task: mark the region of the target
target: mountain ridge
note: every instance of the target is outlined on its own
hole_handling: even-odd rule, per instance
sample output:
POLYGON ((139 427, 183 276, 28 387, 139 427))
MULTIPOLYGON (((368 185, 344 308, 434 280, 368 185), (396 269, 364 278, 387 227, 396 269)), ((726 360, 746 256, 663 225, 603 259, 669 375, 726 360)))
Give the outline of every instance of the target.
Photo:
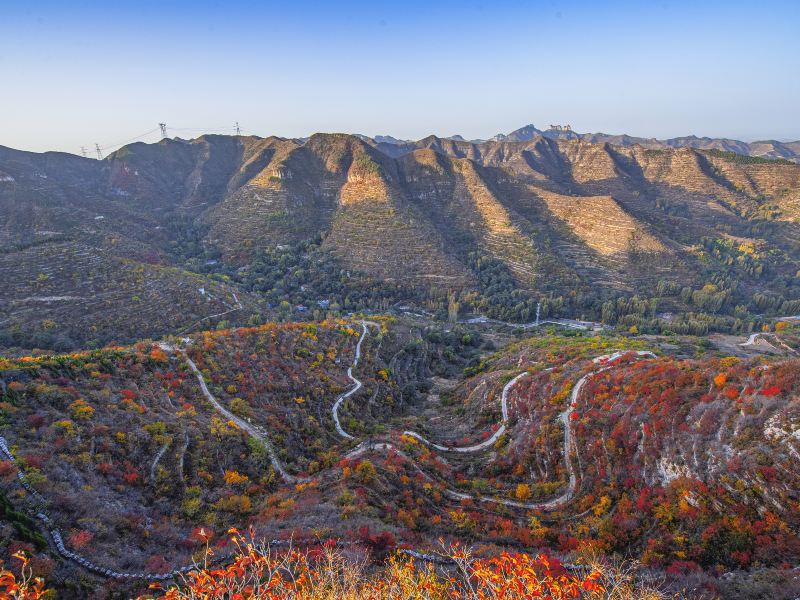
MULTIPOLYGON (((594 143, 609 143, 621 146, 630 146, 637 145, 650 149, 682 148, 715 149, 749 156, 789 160, 800 163, 800 140, 782 142, 778 140, 769 139, 746 142, 730 138, 719 138, 691 135, 662 139, 633 136, 626 134, 609 134, 601 132, 589 133, 578 133, 569 126, 552 126, 546 129, 539 129, 532 124, 528 124, 507 134, 499 133, 487 139, 467 139, 460 135, 454 135, 441 138, 459 142, 464 141, 477 144, 489 142, 517 142, 530 141, 539 136, 554 139, 570 139, 586 141, 594 143)), ((376 144, 388 144, 401 145, 418 144, 432 136, 415 141, 398 139, 391 136, 376 136, 371 140, 376 144)))
MULTIPOLYGON (((242 319, 274 317, 275 306, 289 293, 298 305, 333 301, 325 296, 336 290, 334 305, 369 307, 366 297, 431 303, 439 310, 450 294, 461 307, 503 318, 529 321, 541 300, 545 314, 603 319, 602 306, 621 297, 651 298, 667 312, 710 312, 715 327, 750 327, 766 309, 791 311, 800 298, 800 165, 787 161, 744 156, 714 149, 674 148, 654 149, 534 135, 529 141, 468 142, 430 136, 414 143, 390 144, 352 135, 319 133, 303 140, 274 137, 205 135, 192 140, 165 139, 156 144, 133 143, 99 161, 57 153, 36 154, 0 148, 0 270, 12 284, 0 292, 5 309, 0 315, 2 339, 42 339, 42 325, 87 339, 84 326, 77 328, 73 300, 89 281, 96 290, 92 298, 114 297, 131 321, 123 339, 132 340, 143 304, 196 306, 191 322, 219 313, 242 319), (71 262, 70 272, 43 268, 59 253, 71 262), (116 285, 133 273, 141 275, 128 293, 116 285), (234 293, 245 309, 230 315, 234 293), (273 301, 249 292, 270 291, 273 301), (223 303, 215 307, 201 288, 223 303), (282 264, 305 264, 287 272, 282 264)), ((98 343, 115 338, 113 319, 96 336, 98 343)), ((630 307, 605 311, 613 323, 628 317, 630 307)), ((171 328, 142 322, 143 330, 156 334, 171 328)), ((81 307, 89 320, 94 311, 108 308, 81 307)))

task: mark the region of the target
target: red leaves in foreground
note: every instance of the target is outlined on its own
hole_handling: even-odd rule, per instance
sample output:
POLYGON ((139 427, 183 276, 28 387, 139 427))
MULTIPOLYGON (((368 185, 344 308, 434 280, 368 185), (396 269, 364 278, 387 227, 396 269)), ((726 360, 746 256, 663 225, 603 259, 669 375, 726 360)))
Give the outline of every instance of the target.
MULTIPOLYGON (((239 551, 233 563, 216 569, 208 563, 187 575, 183 586, 162 590, 156 583, 150 587, 163 599, 176 600, 202 598, 206 600, 238 599, 289 600, 402 600, 413 598, 432 600, 507 600, 538 599, 557 600, 602 598, 605 590, 599 582, 601 574, 595 571, 584 577, 573 575, 556 559, 543 555, 532 557, 526 554, 504 554, 488 559, 475 559, 463 548, 456 546, 448 550, 454 568, 443 570, 401 555, 394 555, 378 573, 366 572, 363 564, 349 561, 331 545, 324 545, 315 552, 302 553, 294 550, 277 553, 266 545, 255 543, 251 537, 247 540, 235 533, 233 540, 239 551)), ((0 600, 41 600, 48 595, 42 579, 33 578, 26 556, 19 552, 13 556, 22 561, 20 580, 10 571, 0 569, 0 600)))
POLYGON ((573 575, 557 560, 543 555, 532 557, 526 554, 504 554, 488 559, 475 559, 462 547, 452 547, 449 552, 454 568, 443 570, 398 554, 393 556, 378 573, 366 572, 363 565, 349 561, 332 546, 323 546, 319 551, 302 553, 294 550, 278 553, 266 546, 234 534, 233 542, 240 549, 236 558, 230 566, 215 568, 207 566, 188 574, 185 585, 164 590, 162 597, 169 600, 180 600, 192 598, 216 599, 229 598, 279 600, 404 600, 408 598, 498 600, 535 599, 561 600, 602 597, 605 588, 599 583, 600 573, 594 572, 585 577, 573 575))
POLYGON ((20 580, 18 581, 14 574, 10 571, 0 568, 0 600, 38 600, 44 597, 45 592, 44 585, 44 581, 40 578, 32 578, 32 570, 28 567, 29 559, 21 552, 12 556, 22 562, 20 580))
MULTIPOLYGON (((570 574, 557 559, 542 555, 532 557, 526 554, 512 554, 504 553, 497 557, 476 560, 470 564, 477 598, 489 598, 501 600, 524 598, 562 599, 588 597, 603 592, 604 588, 599 582, 600 573, 594 572, 583 578, 570 574)), ((456 598, 465 598, 473 596, 460 594, 456 598)), ((460 565, 461 561, 456 554, 455 559, 460 565)))

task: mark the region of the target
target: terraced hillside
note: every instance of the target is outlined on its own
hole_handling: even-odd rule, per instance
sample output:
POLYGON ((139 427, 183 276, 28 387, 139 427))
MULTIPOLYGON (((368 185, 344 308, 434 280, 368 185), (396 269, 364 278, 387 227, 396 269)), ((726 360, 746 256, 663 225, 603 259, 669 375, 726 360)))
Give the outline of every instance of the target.
POLYGON ((212 324, 227 318, 235 319, 247 312, 234 289, 196 274, 173 267, 149 263, 107 253, 99 249, 76 242, 64 241, 30 248, 11 254, 0 255, 0 271, 9 275, 0 291, 0 318, 7 328, 2 344, 68 350, 80 344, 99 345, 108 341, 129 342, 139 337, 159 337, 168 331, 212 324))
POLYGON ((761 325, 760 317, 800 313, 800 165, 711 150, 649 148, 537 136, 521 141, 470 142, 432 137, 412 143, 388 145, 346 134, 317 134, 306 140, 218 136, 127 146, 100 162, 57 153, 35 154, 0 149, 0 276, 13 283, 2 291, 6 314, 0 315, 3 346, 59 346, 41 332, 41 321, 54 321, 62 328, 61 347, 129 338, 135 333, 158 336, 230 309, 234 291, 247 309, 228 315, 245 320, 255 312, 272 319, 275 305, 244 293, 260 289, 272 298, 293 294, 305 303, 366 308, 364 297, 424 303, 434 311, 467 310, 505 319, 530 319, 540 300, 544 316, 579 316, 599 320, 613 314, 616 321, 654 331, 746 330, 761 325), (95 313, 102 324, 104 305, 81 305, 81 286, 121 308, 120 327, 98 325, 99 332, 88 331, 78 314, 95 313), (281 252, 286 255, 272 273, 256 273, 281 252), (645 313, 629 307, 643 300, 661 308, 645 313), (60 253, 65 257, 62 267, 39 268, 60 253), (311 268, 294 267, 277 283, 278 271, 306 260, 311 268), (314 245, 314 260, 293 249, 314 245), (198 288, 211 290, 212 301, 197 294, 198 288), (679 315, 678 325, 657 315, 679 315), (277 282, 271 290, 263 290, 265 280, 277 282), (310 285, 323 278, 336 285, 310 285), (33 307, 47 307, 38 317, 33 307))
POLYGON ((119 151, 127 159, 124 164, 111 159, 107 165, 57 153, 38 155, 1 149, 0 156, 4 178, 0 185, 0 222, 0 276, 4 283, 0 291, 0 346, 64 350, 114 341, 126 342, 190 328, 197 324, 212 325, 223 319, 246 319, 255 303, 247 293, 198 273, 188 271, 180 256, 193 239, 183 226, 192 208, 178 207, 193 197, 181 198, 174 182, 181 173, 191 177, 190 160, 174 153, 185 151, 184 144, 168 143, 166 153, 172 156, 152 158, 152 148, 141 145, 143 157, 132 151, 119 151), (146 169, 164 169, 149 177, 146 169))

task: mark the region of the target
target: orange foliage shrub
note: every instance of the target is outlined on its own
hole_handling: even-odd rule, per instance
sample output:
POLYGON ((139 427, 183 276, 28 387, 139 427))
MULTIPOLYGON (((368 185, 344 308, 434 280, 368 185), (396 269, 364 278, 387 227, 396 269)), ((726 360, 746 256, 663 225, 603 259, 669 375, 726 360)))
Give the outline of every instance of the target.
POLYGON ((228 566, 216 568, 208 566, 189 573, 184 586, 160 591, 166 600, 241 598, 311 600, 397 600, 411 598, 426 598, 431 600, 460 599, 538 599, 563 600, 577 598, 600 598, 605 590, 599 582, 601 574, 595 571, 585 577, 573 575, 558 561, 543 555, 533 557, 526 554, 504 554, 490 559, 474 559, 464 548, 454 547, 450 553, 456 568, 443 574, 432 566, 400 555, 392 557, 381 572, 373 575, 365 572, 362 566, 349 562, 331 546, 325 546, 320 550, 302 553, 294 550, 279 554, 265 545, 243 537, 234 531, 233 542, 239 550, 234 562, 228 566))
POLYGON ((249 480, 248 476, 241 474, 234 470, 226 470, 224 474, 224 480, 227 485, 237 485, 247 483, 249 480))
POLYGON ((68 540, 71 547, 77 550, 85 548, 91 541, 93 537, 92 533, 86 530, 82 530, 74 533, 69 536, 68 540))
POLYGON ((168 358, 166 354, 160 347, 156 346, 151 351, 149 355, 150 360, 160 363, 164 363, 168 362, 168 358))
POLYGON ((12 556, 22 562, 20 580, 17 579, 13 572, 3 569, 0 562, 0 600, 38 600, 44 597, 47 592, 44 587, 44 581, 40 578, 33 578, 32 574, 32 570, 28 565, 30 560, 22 553, 17 553, 12 556))
POLYGON ((84 400, 80 398, 72 402, 69 406, 72 416, 77 420, 87 420, 91 419, 95 411, 96 410, 84 400))
POLYGON ((516 486, 515 495, 516 499, 523 502, 529 500, 531 496, 531 489, 529 485, 521 483, 516 486))

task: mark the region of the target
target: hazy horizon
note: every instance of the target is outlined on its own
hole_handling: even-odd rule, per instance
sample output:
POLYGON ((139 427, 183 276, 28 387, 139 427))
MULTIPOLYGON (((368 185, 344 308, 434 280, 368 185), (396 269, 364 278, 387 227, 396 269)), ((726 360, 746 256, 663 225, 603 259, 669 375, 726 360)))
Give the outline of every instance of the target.
MULTIPOLYGON (((241 135, 265 138, 273 136, 288 139, 305 139, 317 133, 333 134, 365 135, 373 138, 381 136, 392 136, 399 140, 417 141, 433 135, 440 138, 449 138, 459 134, 449 134, 433 133, 415 138, 406 138, 387 132, 368 134, 356 131, 320 131, 310 132, 305 135, 282 135, 269 133, 263 134, 256 132, 247 131, 242 128, 241 135)), ((159 142, 162 138, 157 126, 154 132, 148 135, 135 138, 121 144, 112 143, 106 145, 100 144, 104 157, 121 147, 137 142, 141 142, 150 144, 159 142)), ((673 138, 689 137, 693 135, 699 138, 705 137, 719 139, 728 139, 751 143, 761 141, 777 141, 787 143, 800 141, 800 139, 757 138, 749 139, 731 136, 707 136, 697 133, 691 133, 684 135, 669 136, 673 138)), ((168 138, 189 140, 196 139, 205 135, 237 135, 233 132, 215 130, 204 133, 199 131, 195 134, 186 135, 179 131, 173 132, 168 128, 168 138)), ((76 155, 81 155, 80 146, 77 150, 54 148, 28 148, 16 147, 1 143, 0 146, 8 147, 13 149, 39 153, 48 152, 63 152, 76 155)), ((621 135, 626 134, 634 137, 653 138, 654 136, 632 134, 628 131, 620 132, 612 132, 589 130, 584 131, 576 130, 576 134, 593 133, 612 135, 621 135)), ((96 158, 96 151, 94 145, 84 145, 87 158, 96 158)), ((477 137, 463 136, 466 141, 479 140, 485 140, 493 136, 477 137)), ((494 133, 511 133, 513 129, 506 131, 499 131, 494 133)), ((536 126, 541 130, 545 130, 548 126, 536 126)), ((656 139, 663 140, 670 139, 662 137, 656 139)))
POLYGON ((108 150, 142 132, 157 129, 146 141, 158 141, 157 122, 167 122, 170 136, 195 137, 205 132, 230 133, 238 120, 244 133, 262 136, 304 137, 313 133, 334 131, 417 139, 430 135, 487 138, 532 123, 539 128, 568 123, 578 132, 599 132, 661 139, 691 135, 737 139, 793 141, 800 139, 800 73, 793 61, 800 53, 800 5, 778 1, 756 8, 751 2, 663 3, 658 4, 566 2, 420 2, 384 6, 362 2, 324 3, 305 0, 290 5, 244 2, 228 5, 210 1, 105 5, 88 1, 75 8, 48 1, 10 2, 0 26, 0 64, 11 84, 0 98, 0 145, 32 151, 58 150, 78 154, 82 145, 92 157, 95 142, 108 150))

